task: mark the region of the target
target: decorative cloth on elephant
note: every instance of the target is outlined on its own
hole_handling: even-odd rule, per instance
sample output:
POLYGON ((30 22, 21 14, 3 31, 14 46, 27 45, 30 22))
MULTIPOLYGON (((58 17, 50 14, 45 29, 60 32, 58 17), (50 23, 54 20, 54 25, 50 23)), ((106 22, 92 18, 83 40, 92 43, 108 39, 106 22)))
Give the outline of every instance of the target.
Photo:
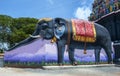
POLYGON ((95 42, 96 40, 96 31, 94 25, 94 23, 92 22, 87 21, 79 19, 72 19, 72 23, 73 33, 73 40, 85 42, 95 42))

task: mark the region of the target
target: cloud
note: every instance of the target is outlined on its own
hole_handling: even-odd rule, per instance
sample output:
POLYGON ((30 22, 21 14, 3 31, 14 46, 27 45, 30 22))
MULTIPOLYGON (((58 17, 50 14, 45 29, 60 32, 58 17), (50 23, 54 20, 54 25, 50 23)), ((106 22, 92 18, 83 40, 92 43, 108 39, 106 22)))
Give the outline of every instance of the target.
POLYGON ((87 0, 82 0, 81 4, 82 6, 87 4, 87 0))
POLYGON ((54 4, 53 0, 48 0, 48 1, 52 6, 54 4))
POLYGON ((78 7, 75 12, 74 15, 75 17, 79 19, 83 19, 88 20, 88 18, 90 15, 91 11, 89 7, 78 7))

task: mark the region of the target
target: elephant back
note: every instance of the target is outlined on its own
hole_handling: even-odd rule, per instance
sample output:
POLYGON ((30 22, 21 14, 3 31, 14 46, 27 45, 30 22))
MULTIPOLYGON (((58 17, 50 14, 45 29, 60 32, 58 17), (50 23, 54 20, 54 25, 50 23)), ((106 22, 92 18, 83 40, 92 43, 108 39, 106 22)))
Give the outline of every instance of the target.
POLYGON ((73 19, 71 20, 72 22, 73 38, 72 36, 73 40, 77 41, 86 42, 95 42, 96 40, 96 31, 94 25, 94 23, 92 22, 87 21, 80 19, 73 19))

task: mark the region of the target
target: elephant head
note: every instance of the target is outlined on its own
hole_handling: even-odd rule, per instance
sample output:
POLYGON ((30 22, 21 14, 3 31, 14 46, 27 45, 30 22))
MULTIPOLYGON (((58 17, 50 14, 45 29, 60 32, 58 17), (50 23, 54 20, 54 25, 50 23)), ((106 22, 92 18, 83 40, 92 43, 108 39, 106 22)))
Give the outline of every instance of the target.
POLYGON ((41 38, 49 40, 49 39, 53 38, 54 34, 53 29, 53 19, 49 18, 42 18, 44 19, 40 19, 38 22, 35 32, 34 31, 33 35, 30 35, 31 38, 41 38))
POLYGON ((34 35, 35 34, 31 35, 30 36, 30 37, 35 38, 41 38, 49 40, 50 39, 55 38, 60 39, 60 37, 62 37, 65 31, 65 20, 61 18, 54 18, 56 19, 52 19, 48 20, 44 19, 39 20, 36 31, 40 32, 38 33, 37 33, 34 35))

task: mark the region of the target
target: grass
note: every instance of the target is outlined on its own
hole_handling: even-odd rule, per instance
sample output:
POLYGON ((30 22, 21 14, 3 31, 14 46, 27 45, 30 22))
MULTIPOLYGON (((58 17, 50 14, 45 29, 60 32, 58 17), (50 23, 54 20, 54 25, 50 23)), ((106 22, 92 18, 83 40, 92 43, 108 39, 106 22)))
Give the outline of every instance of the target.
MULTIPOLYGON (((15 67, 30 67, 34 68, 34 67, 38 68, 42 66, 58 66, 57 62, 47 63, 43 61, 44 62, 4 62, 4 66, 15 67)), ((78 65, 94 65, 96 63, 94 62, 82 62, 78 61, 78 65)), ((64 62, 64 65, 68 66, 66 65, 72 65, 68 62, 64 62)), ((102 62, 104 61, 100 62, 100 64, 106 64, 108 62, 102 62)))

